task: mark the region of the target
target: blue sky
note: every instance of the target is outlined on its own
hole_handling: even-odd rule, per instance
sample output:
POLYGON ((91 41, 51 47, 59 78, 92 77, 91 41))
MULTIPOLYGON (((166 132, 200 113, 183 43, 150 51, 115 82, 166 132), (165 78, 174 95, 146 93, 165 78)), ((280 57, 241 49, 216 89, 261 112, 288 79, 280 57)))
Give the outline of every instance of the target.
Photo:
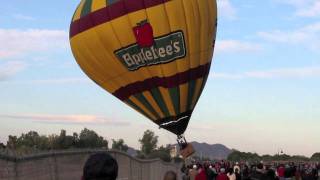
MULTIPOLYGON (((320 2, 316 0, 268 0, 264 1, 248 0, 218 0, 219 7, 218 38, 212 71, 204 92, 197 106, 186 134, 187 139, 211 143, 223 143, 229 147, 245 151, 275 154, 280 148, 290 154, 301 154, 309 156, 320 149, 319 139, 320 135, 320 50, 320 2)), ((89 80, 82 72, 72 56, 68 39, 68 30, 72 14, 79 1, 75 0, 64 1, 60 0, 52 1, 30 0, 26 4, 19 0, 12 0, 4 2, 0 8, 0 137, 0 141, 5 142, 9 134, 17 135, 30 130, 36 130, 42 134, 59 133, 60 129, 64 129, 71 133, 87 127, 96 131, 108 139, 123 138, 130 146, 139 147, 138 140, 146 129, 153 129, 159 136, 162 144, 175 142, 175 136, 163 130, 159 130, 154 124, 132 110, 89 80)))

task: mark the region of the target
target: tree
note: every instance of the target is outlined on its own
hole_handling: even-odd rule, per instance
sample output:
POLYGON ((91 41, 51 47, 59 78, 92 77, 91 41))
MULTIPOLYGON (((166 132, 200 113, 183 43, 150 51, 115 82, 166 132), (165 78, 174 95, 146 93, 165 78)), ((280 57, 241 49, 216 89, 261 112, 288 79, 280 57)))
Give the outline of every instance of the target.
POLYGON ((251 162, 258 161, 259 161, 263 158, 258 155, 259 154, 247 152, 242 152, 235 150, 230 154, 228 155, 227 160, 232 161, 253 161, 251 162))
POLYGON ((53 150, 58 149, 59 149, 59 145, 58 142, 59 136, 55 134, 51 134, 53 135, 49 135, 48 138, 48 148, 50 149, 55 149, 53 150))
POLYGON ((320 152, 316 152, 318 153, 314 153, 311 157, 311 160, 314 161, 320 161, 320 152))
POLYGON ((146 130, 148 131, 145 131, 143 136, 141 140, 140 138, 139 141, 141 145, 141 151, 140 151, 142 154, 147 156, 157 148, 158 138, 159 137, 155 135, 151 130, 146 130))
POLYGON ((78 145, 76 143, 77 139, 75 139, 75 135, 71 136, 69 136, 67 135, 65 130, 61 130, 60 135, 56 140, 57 142, 58 149, 65 149, 74 148, 78 145))
POLYGON ((166 162, 170 162, 171 161, 170 150, 170 146, 165 147, 163 146, 162 146, 157 149, 153 151, 149 154, 149 158, 159 158, 164 161, 166 162))
POLYGON ((104 137, 98 136, 98 134, 94 131, 90 130, 86 128, 82 130, 79 137, 79 147, 82 148, 104 148, 108 149, 108 141, 103 138, 104 137))
POLYGON ((3 149, 7 148, 6 147, 3 143, 0 143, 0 150, 3 149))
POLYGON ((15 150, 17 147, 17 143, 18 145, 17 140, 18 140, 17 136, 13 136, 9 135, 7 143, 7 147, 10 149, 15 150))
POLYGON ((17 140, 18 149, 19 148, 23 147, 27 148, 38 149, 39 147, 39 146, 41 139, 39 135, 36 131, 30 131, 26 134, 22 134, 17 140))
POLYGON ((125 144, 123 139, 116 140, 112 139, 112 149, 126 152, 128 151, 129 147, 125 144))

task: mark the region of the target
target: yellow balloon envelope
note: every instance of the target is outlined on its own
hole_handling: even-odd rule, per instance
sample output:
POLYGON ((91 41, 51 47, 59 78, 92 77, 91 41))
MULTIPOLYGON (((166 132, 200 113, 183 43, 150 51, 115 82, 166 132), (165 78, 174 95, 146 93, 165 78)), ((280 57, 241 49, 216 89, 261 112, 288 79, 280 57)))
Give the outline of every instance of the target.
POLYGON ((216 0, 82 0, 74 14, 70 29, 70 42, 74 56, 83 71, 94 81, 103 88, 163 128, 168 130, 175 134, 180 135, 184 133, 187 127, 189 120, 206 82, 209 72, 214 49, 217 21, 217 13, 216 0))

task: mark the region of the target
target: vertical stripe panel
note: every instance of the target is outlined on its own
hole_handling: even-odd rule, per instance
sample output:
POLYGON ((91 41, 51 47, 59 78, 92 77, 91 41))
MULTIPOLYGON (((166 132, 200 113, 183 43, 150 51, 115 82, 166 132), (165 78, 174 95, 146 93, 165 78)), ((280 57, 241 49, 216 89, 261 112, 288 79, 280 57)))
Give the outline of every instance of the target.
POLYGON ((94 0, 92 4, 92 8, 91 12, 93 12, 103 8, 107 6, 107 4, 106 0, 94 0))
POLYGON ((141 109, 150 117, 150 120, 155 121, 156 121, 157 118, 141 103, 138 99, 133 96, 132 95, 129 99, 141 109))
MULTIPOLYGON (((164 118, 165 116, 166 109, 163 107, 163 99, 160 93, 160 98, 159 95, 153 95, 158 93, 152 93, 152 90, 151 90, 143 93, 146 98, 150 104, 161 118, 164 118), (157 100, 156 98, 157 96, 157 100)), ((126 15, 126 17, 131 27, 130 32, 131 33, 133 33, 133 29, 137 26, 137 23, 145 20, 148 19, 146 15, 145 10, 139 10, 141 11, 134 12, 126 15)), ((158 74, 155 74, 155 72, 146 67, 139 69, 139 74, 141 78, 141 81, 147 78, 147 77, 151 77, 158 76, 158 74)), ((152 86, 151 83, 150 86, 152 86)), ((157 71, 160 72, 162 71, 157 71)))
POLYGON ((180 85, 180 89, 179 87, 180 93, 180 112, 185 112, 187 111, 187 107, 188 91, 188 83, 187 83, 180 85))
POLYGON ((82 0, 79 5, 77 9, 74 14, 73 21, 75 21, 79 19, 80 19, 82 10, 85 2, 87 0, 82 0))
POLYGON ((175 111, 175 112, 177 115, 180 114, 180 95, 179 86, 172 88, 169 89, 169 94, 170 92, 171 99, 174 105, 175 111))
POLYGON ((83 8, 81 12, 81 17, 85 16, 91 12, 92 2, 92 0, 85 0, 85 2, 83 8))
MULTIPOLYGON (((153 33, 155 37, 170 33, 171 29, 164 3, 163 5, 162 3, 161 5, 148 8, 147 13, 148 19, 153 28, 153 33)), ((158 64, 161 69, 161 77, 168 77, 173 75, 177 73, 177 69, 175 61, 171 63, 165 64, 158 64)), ((171 115, 174 116, 176 115, 173 101, 171 98, 169 90, 166 88, 159 87, 159 88, 164 99, 168 109, 171 115)), ((155 44, 156 49, 157 48, 157 44, 155 44)))
POLYGON ((147 109, 157 118, 155 119, 160 119, 160 117, 154 109, 150 104, 146 98, 145 98, 143 94, 137 94, 133 96, 136 97, 140 102, 140 103, 144 105, 146 109, 147 109))
POLYGON ((166 117, 164 115, 164 114, 161 110, 157 103, 150 92, 151 91, 147 91, 143 92, 143 94, 147 100, 156 112, 160 117, 161 119, 166 117))
POLYGON ((161 94, 159 89, 157 88, 155 88, 151 90, 151 93, 153 97, 159 106, 161 110, 164 114, 166 117, 170 116, 169 110, 168 109, 161 94))
POLYGON ((190 82, 189 80, 188 87, 188 100, 187 102, 188 106, 188 110, 192 110, 192 103, 194 92, 195 92, 196 80, 191 80, 190 82))
POLYGON ((149 116, 139 107, 130 100, 129 99, 125 101, 125 103, 134 109, 139 112, 143 115, 150 119, 153 119, 149 116))

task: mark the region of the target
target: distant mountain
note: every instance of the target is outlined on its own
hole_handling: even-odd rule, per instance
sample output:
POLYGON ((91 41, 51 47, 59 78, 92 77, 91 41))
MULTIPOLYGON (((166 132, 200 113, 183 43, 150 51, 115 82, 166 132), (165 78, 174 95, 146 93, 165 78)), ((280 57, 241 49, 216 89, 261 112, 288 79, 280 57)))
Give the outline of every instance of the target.
MULTIPOLYGON (((212 145, 205 143, 191 142, 196 152, 195 155, 200 157, 204 157, 212 159, 220 160, 221 159, 225 159, 229 156, 228 155, 233 151, 224 145, 220 144, 212 144, 212 145)), ((138 151, 133 148, 129 147, 127 153, 132 156, 136 156, 138 151)))
POLYGON ((221 159, 225 159, 229 156, 228 155, 233 151, 224 145, 220 144, 212 144, 212 145, 205 143, 191 142, 196 152, 195 155, 200 157, 204 157, 212 159, 220 160, 221 159))
POLYGON ((131 147, 128 147, 127 154, 129 154, 131 156, 135 157, 137 154, 137 150, 131 147))

